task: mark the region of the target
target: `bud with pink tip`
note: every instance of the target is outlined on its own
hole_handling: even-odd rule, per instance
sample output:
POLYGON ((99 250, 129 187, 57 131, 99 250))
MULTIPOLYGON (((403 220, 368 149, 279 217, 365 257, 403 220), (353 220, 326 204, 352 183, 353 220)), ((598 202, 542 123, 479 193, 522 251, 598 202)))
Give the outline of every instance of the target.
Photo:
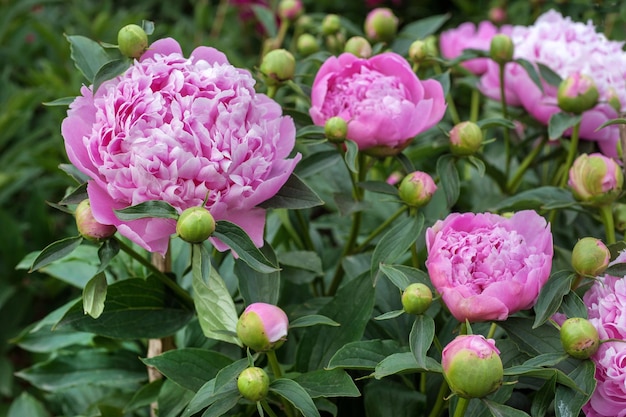
POLYGON ((348 52, 360 58, 369 58, 372 54, 372 49, 371 45, 368 40, 363 37, 359 36, 353 36, 347 40, 344 49, 345 52, 348 52))
POLYGON ((592 78, 584 74, 574 73, 561 82, 558 89, 557 96, 557 103, 562 110, 571 113, 580 114, 596 106, 599 98, 599 93, 596 85, 592 78))
POLYGON ((301 0, 281 0, 278 7, 278 14, 280 18, 286 20, 290 21, 294 21, 299 18, 302 14, 304 9, 301 0))
POLYGON ((395 37, 398 26, 398 19, 390 8, 377 8, 370 11, 367 15, 364 26, 365 32, 369 39, 375 42, 389 42, 395 37))
POLYGON ((282 345, 286 339, 289 323, 288 318, 284 311, 275 305, 260 302, 251 304, 246 308, 239 318, 236 329, 238 336, 243 343, 245 345, 256 351, 263 352, 276 349, 282 345))
POLYGON ((437 189, 437 187, 429 174, 421 171, 416 171, 405 176, 399 186, 399 197, 403 202, 412 207, 420 207, 426 205, 430 200, 437 189))
POLYGON ((483 139, 483 134, 481 128, 475 123, 467 121, 456 124, 450 132, 450 148, 453 154, 458 155, 471 155, 477 152, 481 147, 483 139))
POLYGON ((85 199, 76 207, 75 214, 76 222, 79 233, 85 238, 92 241, 99 241, 104 240, 114 235, 117 229, 114 225, 108 225, 99 223, 93 216, 89 200, 85 199))
POLYGON ((574 196, 577 200, 599 206, 605 205, 614 201, 621 194, 624 179, 621 168, 614 160, 599 153, 592 154, 581 154, 574 162, 569 172, 569 179, 568 184, 571 189, 574 196))
POLYGON ((579 275, 593 277, 601 275, 608 267, 610 259, 610 252, 606 245, 599 239, 591 237, 584 237, 577 242, 573 249, 571 262, 574 269, 579 275))

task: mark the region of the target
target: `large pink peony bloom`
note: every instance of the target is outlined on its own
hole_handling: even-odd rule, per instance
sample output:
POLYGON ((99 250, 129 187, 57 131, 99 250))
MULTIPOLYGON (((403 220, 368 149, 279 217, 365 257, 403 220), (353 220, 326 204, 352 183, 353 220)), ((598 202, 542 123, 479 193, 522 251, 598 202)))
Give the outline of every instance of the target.
POLYGON ((386 52, 367 59, 361 59, 349 53, 327 59, 316 74, 312 89, 312 104, 310 114, 315 124, 323 126, 330 117, 339 116, 348 122, 348 131, 347 138, 356 142, 361 150, 377 147, 391 154, 399 152, 418 134, 432 127, 441 120, 445 111, 445 100, 441 84, 434 80, 419 81, 406 60, 398 54, 386 52))
MULTIPOLYGON (((61 125, 69 160, 82 172, 89 176, 88 191, 94 216, 100 223, 115 225, 120 233, 150 251, 165 254, 171 234, 175 233, 175 220, 156 218, 122 221, 116 217, 114 210, 152 200, 162 200, 172 205, 180 212, 191 206, 200 206, 208 195, 207 207, 215 219, 234 222, 244 229, 258 247, 263 244, 265 211, 255 206, 274 195, 286 181, 300 158, 286 159, 293 148, 295 140, 295 126, 290 118, 281 116, 281 107, 264 95, 255 93, 254 80, 249 72, 230 65, 223 53, 207 46, 194 49, 189 59, 183 57, 179 44, 171 39, 162 39, 151 45, 150 49, 121 76, 104 83, 93 96, 91 88, 84 87, 69 109, 67 117, 61 125)), ((226 248, 221 242, 213 242, 222 250, 226 248)))
POLYGON ((549 278, 553 251, 551 230, 545 219, 532 210, 519 212, 508 218, 489 213, 452 213, 444 221, 438 221, 425 232, 428 257, 426 264, 432 283, 453 315, 460 321, 468 320, 472 322, 507 319, 510 314, 533 306, 541 288, 549 278))
MULTIPOLYGON (((534 25, 528 27, 518 26, 513 27, 510 34, 515 46, 514 59, 522 58, 534 63, 541 63, 552 69, 563 79, 574 74, 583 74, 591 77, 597 85, 600 96, 600 103, 582 115, 580 138, 597 141, 603 153, 612 156, 617 156, 616 146, 619 134, 617 126, 611 126, 595 131, 602 123, 619 116, 617 112, 609 103, 610 98, 618 98, 622 110, 626 110, 626 53, 622 50, 623 42, 610 41, 602 34, 597 32, 590 21, 586 24, 572 21, 570 17, 565 17, 552 9, 539 17, 534 25)), ((560 111, 557 105, 557 87, 543 83, 544 93, 537 87, 522 67, 514 63, 508 63, 506 67, 505 96, 509 105, 521 105, 537 120, 543 124, 547 125, 551 116, 560 111)), ((496 100, 500 100, 499 67, 494 62, 490 62, 486 73, 482 76, 479 87, 484 94, 496 100)))
MULTIPOLYGON (((626 277, 617 277, 606 275, 598 278, 584 296, 583 300, 588 308, 588 318, 598 331, 601 340, 616 339, 621 341, 602 343, 598 351, 592 358, 596 366, 596 373, 597 387, 588 403, 584 406, 583 410, 588 417, 626 417, 626 277)), ((626 262, 626 252, 622 252, 613 263, 621 263, 626 262)))
MULTIPOLYGON (((491 39, 499 32, 497 27, 492 23, 488 21, 483 21, 477 26, 470 22, 463 23, 456 28, 447 30, 441 33, 440 38, 440 46, 442 58, 453 59, 459 57, 465 49, 475 49, 489 51, 490 47, 491 39)), ((463 62, 461 65, 474 74, 481 75, 487 71, 487 64, 490 58, 476 58, 463 62)))

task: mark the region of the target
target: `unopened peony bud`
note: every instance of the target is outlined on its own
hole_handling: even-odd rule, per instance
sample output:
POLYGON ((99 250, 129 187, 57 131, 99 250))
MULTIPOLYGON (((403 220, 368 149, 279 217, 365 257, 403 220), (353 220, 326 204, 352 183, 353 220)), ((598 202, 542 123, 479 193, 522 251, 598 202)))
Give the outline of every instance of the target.
POLYGON ((601 240, 591 237, 586 237, 579 240, 573 248, 571 262, 574 269, 579 275, 593 277, 601 275, 608 267, 610 259, 610 252, 606 245, 601 240))
POLYGON ((250 367, 242 371, 237 380, 237 387, 242 396, 249 401, 256 402, 263 400, 267 395, 269 391, 269 386, 270 382, 267 373, 262 368, 256 367, 250 367))
POLYGON ((194 206, 183 211, 179 217, 176 226, 176 231, 182 240, 191 243, 199 243, 203 242, 209 238, 215 230, 216 225, 214 218, 206 207, 194 206))
POLYGON ((465 121, 454 126, 450 133, 450 148, 452 153, 456 155, 471 155, 477 152, 481 147, 483 139, 483 134, 481 128, 475 123, 469 121, 465 121))
POLYGON ((148 38, 146 33, 143 28, 135 24, 130 24, 120 29, 118 33, 118 46, 120 51, 124 56, 137 59, 148 49, 148 38))
POLYGON ((284 49, 276 49, 269 52, 265 55, 259 68, 265 79, 267 85, 274 86, 278 85, 283 82, 292 79, 295 73, 296 62, 294 56, 288 51, 284 49))
POLYGON ((369 12, 366 18, 364 26, 366 36, 374 42, 389 42, 395 37, 398 26, 398 19, 394 14, 392 10, 388 8, 375 8, 369 12))
POLYGON ((342 118, 338 116, 335 116, 328 119, 325 124, 324 129, 325 134, 328 140, 335 143, 343 142, 346 138, 348 127, 346 121, 342 118))
POLYGON ((452 391, 459 396, 465 398, 481 398, 495 391, 501 386, 503 378, 503 365, 493 339, 487 339, 481 335, 460 335, 453 340, 443 349, 442 359, 443 374, 452 391))
POLYGON ((316 38, 312 35, 308 33, 304 33, 299 36, 297 40, 297 50, 301 55, 306 56, 310 55, 320 50, 320 46, 318 43, 316 38))
POLYGON ((613 202, 621 192, 624 180, 622 171, 620 167, 614 160, 599 153, 589 154, 581 154, 574 162, 569 172, 569 179, 568 184, 577 200, 599 206, 613 202))
MULTIPOLYGON (((621 113, 622 111, 622 105, 620 100, 614 88, 610 87, 609 86, 608 92, 608 96, 607 100, 609 104, 617 113, 621 113)), ((618 144, 620 143, 618 140, 618 144)))
POLYGON ((488 16, 491 21, 498 24, 502 23, 507 19, 507 15, 506 11, 503 7, 499 6, 495 6, 490 9, 488 13, 488 16))
POLYGON ((116 227, 113 225, 100 224, 93 216, 89 200, 86 199, 79 203, 76 209, 75 214, 76 222, 79 233, 85 238, 92 241, 99 241, 104 240, 114 235, 116 231, 116 227))
POLYGON ((618 230, 622 232, 626 231, 626 204, 622 203, 615 203, 613 206, 613 212, 615 227, 618 230))
POLYGON ((243 344, 256 351, 262 352, 272 350, 281 346, 286 339, 289 324, 287 316, 282 309, 274 305, 263 303, 253 303, 246 308, 240 317, 237 324, 237 334, 243 344))
POLYGON ((500 64, 504 64, 508 62, 512 61, 514 53, 514 45, 512 39, 508 35, 502 34, 497 34, 491 39, 490 50, 490 55, 491 59, 500 64))
POLYGON ((563 111, 578 114, 580 114, 596 106, 599 98, 598 90, 595 83, 591 77, 575 73, 563 80, 559 86, 557 94, 557 101, 558 105, 563 111))
POLYGON ((404 291, 401 298, 403 308, 406 313, 418 315, 423 314, 428 309, 432 302, 432 292, 427 285, 420 283, 412 283, 404 291))
POLYGON ((411 62, 418 64, 428 57, 428 53, 427 48, 425 41, 421 40, 416 40, 410 45, 408 53, 408 57, 411 62))
POLYGON ((339 16, 335 14, 327 14, 323 20, 321 26, 322 33, 327 36, 336 34, 340 31, 341 27, 341 21, 339 16))
POLYGON ((430 200, 437 189, 437 188, 431 176, 424 172, 416 171, 405 176, 399 186, 399 197, 403 202, 412 207, 420 207, 426 205, 430 200))
POLYGON ((282 19, 290 21, 294 21, 303 14, 303 3, 299 0, 281 0, 278 7, 278 16, 282 19))
POLYGON ((586 359, 593 355, 599 348, 599 336, 597 330, 591 322, 583 318, 569 318, 561 325, 560 336, 561 342, 565 351, 571 356, 578 359, 586 359))
POLYGON ((345 44, 344 51, 352 54, 360 58, 369 58, 372 54, 372 49, 371 45, 368 40, 363 37, 359 36, 354 36, 349 38, 345 44))

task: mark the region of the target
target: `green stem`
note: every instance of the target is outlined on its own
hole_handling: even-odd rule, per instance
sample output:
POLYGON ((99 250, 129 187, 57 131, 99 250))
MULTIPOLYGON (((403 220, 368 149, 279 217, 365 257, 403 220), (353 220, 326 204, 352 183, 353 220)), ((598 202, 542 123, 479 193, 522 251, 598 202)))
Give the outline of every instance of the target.
POLYGON ((224 23, 229 4, 229 0, 221 0, 218 6, 213 23, 211 28, 210 37, 212 39, 217 39, 219 36, 224 23))
MULTIPOLYGON (((282 372, 276 354, 274 350, 268 350, 266 354, 268 361, 275 379, 282 378, 282 372)), ((294 417, 294 411, 289 404, 285 398, 281 397, 281 402, 286 414, 290 417, 294 417)))
MULTIPOLYGON (((457 125, 461 121, 454 101, 452 96, 449 92, 446 96, 447 105, 453 124, 457 125)), ((440 65, 436 62, 433 67, 436 74, 439 75, 443 72, 440 65)))
MULTIPOLYGON (((505 89, 505 65, 503 62, 499 67, 500 94, 501 98, 501 104, 503 117, 507 120, 509 120, 508 109, 506 100, 505 89)), ((511 157, 511 141, 509 129, 505 127, 503 133, 504 137, 505 151, 505 172, 506 178, 508 178, 510 169, 511 157)))
POLYGON ((390 217, 386 219, 383 223, 370 233, 360 245, 354 249, 353 253, 358 253, 364 250, 371 241, 382 232, 386 230, 388 226, 400 216, 403 212, 407 210, 408 206, 404 205, 390 217))
POLYGON ((496 330, 497 330, 497 324, 494 322, 492 322, 488 333, 486 338, 488 339, 492 339, 494 335, 496 330))
POLYGON ((266 400, 261 400, 260 403, 263 409, 270 417, 277 417, 277 416, 270 406, 266 400))
POLYGON ((472 92, 471 98, 470 117, 470 121, 475 123, 478 119, 480 103, 480 97, 481 97, 480 93, 477 89, 473 89, 472 92))
POLYGON ((562 188, 566 187, 568 176, 569 170, 571 167, 576 156, 578 149, 580 122, 573 125, 570 141, 570 146, 567 157, 562 174, 561 179, 559 186, 562 188))
POLYGON ((609 245, 616 243, 615 229, 614 224, 614 220, 611 205, 604 205, 599 208, 600 214, 605 230, 607 242, 605 242, 609 245))
POLYGON ((444 378, 441 384, 437 395, 435 403, 432 408, 430 413, 429 413, 428 417, 436 417, 440 415, 442 411, 445 404, 445 398, 449 391, 449 387, 447 383, 444 378))
POLYGON ((302 232, 302 236, 304 243, 305 247, 309 250, 313 251, 315 248, 309 232, 309 223, 304 217, 301 210, 295 210, 296 216, 302 232))
POLYGON ((469 405, 470 400, 465 398, 459 397, 457 402, 457 406, 454 413, 453 417, 463 417, 469 405))
POLYGON ((135 251, 132 247, 128 245, 118 238, 114 237, 120 247, 120 249, 126 253, 145 267, 158 279, 166 286, 170 288, 189 308, 194 308, 194 302, 191 296, 172 279, 157 268, 148 260, 135 251))
POLYGON ((532 150, 524 159, 509 182, 506 187, 509 193, 514 193, 519 186, 522 180, 523 176, 535 159, 541 152, 543 148, 547 141, 547 137, 543 137, 540 144, 534 148, 532 150))

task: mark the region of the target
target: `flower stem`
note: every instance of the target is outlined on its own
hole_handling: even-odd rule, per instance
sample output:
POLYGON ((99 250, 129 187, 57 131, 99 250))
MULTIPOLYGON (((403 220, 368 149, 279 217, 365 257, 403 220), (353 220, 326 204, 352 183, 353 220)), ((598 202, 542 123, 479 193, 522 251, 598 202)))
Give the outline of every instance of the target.
MULTIPOLYGON (((282 378, 282 372, 276 354, 274 350, 270 350, 266 352, 268 361, 275 379, 282 378)), ((292 417, 294 416, 294 411, 291 406, 285 398, 281 397, 281 402, 287 416, 292 417)))
POLYGON ((480 103, 480 93, 477 89, 473 89, 472 92, 471 98, 470 117, 470 121, 475 123, 478 119, 480 103))
POLYGON ((271 417, 277 417, 277 416, 270 406, 266 400, 261 400, 260 403, 264 411, 271 417))
POLYGON ((429 413, 428 417, 436 417, 440 415, 443 409, 445 402, 445 398, 449 391, 449 387, 445 379, 444 379, 441 384, 437 395, 435 403, 432 408, 430 413, 429 413))
POLYGON ((494 322, 492 322, 486 338, 489 339, 493 338, 494 335, 496 330, 497 330, 497 324, 494 322))
POLYGON ((217 39, 219 36, 225 20, 226 15, 229 5, 229 0, 220 0, 211 29, 210 36, 211 39, 217 39))
POLYGON ((458 399, 456 408, 453 417, 463 417, 469 405, 470 400, 465 398, 459 397, 458 399))
POLYGON ((360 252, 365 249, 368 244, 377 236, 382 232, 386 230, 388 226, 400 216, 403 212, 407 210, 408 206, 404 205, 401 208, 388 218, 366 237, 364 241, 357 247, 355 248, 353 252, 356 253, 360 252))
POLYGON ((568 177, 569 170, 572 165, 576 155, 577 154, 579 138, 580 122, 573 125, 570 141, 570 145, 566 161, 562 173, 561 180, 559 185, 562 189, 566 186, 568 177))
POLYGON ((604 205, 599 208, 600 214, 602 221, 604 225, 606 236, 608 246, 609 245, 616 243, 615 229, 613 215, 611 205, 604 205))
MULTIPOLYGON (((461 121, 454 101, 452 96, 449 92, 446 96, 446 100, 448 105, 448 108, 453 124, 457 124, 461 121)), ((437 62, 433 66, 436 74, 439 75, 443 73, 441 66, 437 62)))
MULTIPOLYGON (((499 72, 500 90, 502 113, 504 119, 509 120, 508 109, 506 99, 505 90, 505 63, 499 64, 499 72)), ((505 127, 503 133, 504 137, 505 153, 505 173, 507 179, 509 176, 511 157, 511 141, 509 129, 505 127)))
POLYGON ((525 173, 535 159, 541 152, 545 145, 547 141, 547 137, 543 137, 539 145, 532 149, 532 150, 524 159, 509 182, 507 184, 506 188, 509 193, 514 193, 519 186, 525 173))
POLYGON ((114 237, 122 250, 145 267, 148 268, 153 275, 166 286, 170 288, 184 303, 187 307, 194 308, 194 303, 192 298, 187 291, 182 288, 173 280, 157 268, 153 264, 138 253, 131 247, 118 238, 114 237))

